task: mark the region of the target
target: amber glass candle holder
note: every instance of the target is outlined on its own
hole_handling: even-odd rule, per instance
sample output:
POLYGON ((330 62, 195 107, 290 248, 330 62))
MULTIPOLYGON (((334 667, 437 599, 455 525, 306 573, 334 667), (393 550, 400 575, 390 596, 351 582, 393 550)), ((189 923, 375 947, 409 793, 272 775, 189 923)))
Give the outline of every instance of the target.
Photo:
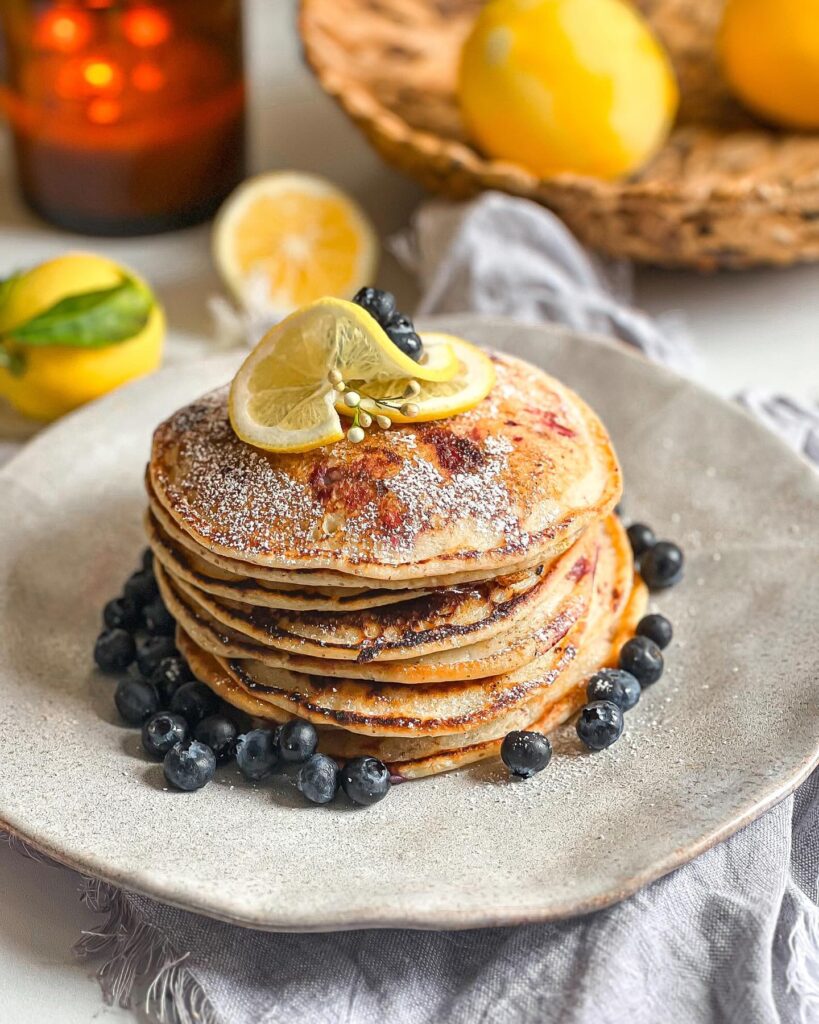
POLYGON ((244 175, 244 91, 241 0, 1 0, 0 7, 1 102, 11 126, 21 191, 28 204, 46 219, 69 230, 102 235, 133 235, 173 229, 207 219, 244 175))

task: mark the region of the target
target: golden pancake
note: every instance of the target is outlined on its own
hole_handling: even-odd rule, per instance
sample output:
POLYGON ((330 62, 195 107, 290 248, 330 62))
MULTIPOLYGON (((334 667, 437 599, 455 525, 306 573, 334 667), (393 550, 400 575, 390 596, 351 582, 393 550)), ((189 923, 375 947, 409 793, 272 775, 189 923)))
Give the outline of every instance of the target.
POLYGON ((226 388, 208 395, 175 413, 155 430, 149 471, 153 493, 175 522, 202 546, 222 556, 275 569, 330 570, 388 581, 416 580, 463 571, 500 572, 531 557, 546 564, 573 538, 609 512, 621 493, 621 472, 607 433, 597 417, 572 391, 532 366, 508 356, 494 356, 498 381, 490 394, 472 410, 447 420, 406 425, 369 433, 360 445, 345 441, 296 455, 265 452, 239 441, 228 421, 226 388))
POLYGON ((622 557, 628 557, 628 540, 615 517, 609 517, 604 530, 591 530, 548 569, 550 598, 535 618, 525 620, 507 632, 461 648, 453 648, 403 660, 359 662, 301 655, 259 644, 215 619, 189 595, 182 595, 169 576, 162 579, 163 597, 173 616, 201 648, 217 657, 254 659, 274 668, 282 668, 314 675, 413 684, 480 678, 512 671, 551 648, 587 612, 591 591, 591 577, 597 556, 598 541, 614 546, 622 557))
MULTIPOLYGON (((176 524, 168 511, 157 499, 149 481, 146 476, 149 512, 162 530, 172 542, 210 566, 210 574, 217 578, 223 572, 225 580, 234 577, 251 579, 262 584, 271 584, 275 587, 290 586, 298 588, 315 587, 325 592, 338 593, 349 590, 362 595, 369 589, 408 591, 486 580, 498 574, 489 570, 462 571, 450 574, 403 580, 368 579, 360 573, 355 575, 328 570, 298 570, 276 569, 254 563, 247 563, 215 553, 207 545, 199 543, 188 533, 176 524)), ((537 556, 530 555, 503 569, 508 573, 522 570, 538 563, 537 556)), ((555 557, 573 543, 575 538, 567 535, 555 549, 555 557)))
POLYGON ((613 547, 603 547, 594 574, 594 591, 588 618, 575 624, 566 636, 550 650, 514 672, 475 681, 413 686, 362 682, 348 679, 325 679, 268 667, 254 660, 218 659, 233 680, 250 694, 285 710, 297 709, 300 716, 314 722, 338 725, 349 731, 378 736, 436 736, 442 734, 462 734, 491 723, 492 738, 525 725, 540 713, 539 704, 548 698, 547 691, 579 650, 608 635, 612 624, 618 620, 631 594, 633 573, 631 557, 621 559, 613 547))
MULTIPOLYGON (((610 617, 608 627, 598 633, 596 638, 582 648, 570 666, 560 676, 558 682, 538 708, 536 715, 525 728, 548 734, 572 717, 587 701, 586 686, 589 676, 602 667, 613 667, 617 664, 620 647, 634 632, 647 607, 649 593, 641 580, 636 576, 628 598, 617 614, 610 617)), ((412 758, 390 763, 391 774, 409 780, 454 770, 476 762, 499 756, 504 734, 500 734, 494 739, 463 747, 459 750, 412 758)))
MULTIPOLYGON (((479 723, 459 732, 421 736, 410 733, 383 736, 350 731, 340 726, 315 722, 320 739, 319 750, 340 760, 369 754, 387 762, 414 760, 489 741, 505 734, 511 728, 525 728, 531 720, 532 712, 525 705, 510 710, 503 718, 479 723)), ((289 710, 256 697, 237 680, 225 662, 203 651, 180 629, 178 641, 196 675, 225 700, 263 722, 282 722, 298 716, 289 710)), ((567 668, 575 656, 575 650, 567 640, 556 652, 556 668, 550 694, 559 695, 562 691, 563 670, 567 668)))
MULTIPOLYGON (((174 586, 185 596, 192 599, 217 621, 261 644, 302 654, 363 662, 402 659, 479 642, 514 627, 531 616, 537 616, 550 599, 554 583, 549 574, 539 567, 512 577, 439 589, 419 598, 386 607, 341 613, 319 612, 300 612, 245 606, 237 602, 214 598, 179 578, 172 578, 174 586)), ((156 574, 161 587, 168 578, 166 570, 157 564, 156 574)))
MULTIPOLYGON (((600 667, 615 664, 620 646, 633 632, 646 607, 648 593, 638 578, 626 599, 611 591, 611 602, 602 608, 602 618, 594 635, 584 644, 541 699, 524 706, 516 726, 506 717, 499 726, 483 725, 460 734, 447 734, 437 737, 375 737, 352 733, 344 729, 319 725, 320 750, 342 760, 365 755, 377 757, 389 764, 392 773, 408 780, 447 771, 498 755, 503 736, 511 728, 529 728, 548 733, 566 720, 585 703, 585 686, 587 677, 600 667), (481 734, 494 730, 495 738, 481 738, 481 734)), ((223 662, 205 653, 180 629, 177 636, 179 646, 197 677, 208 684, 223 699, 262 721, 281 722, 293 717, 291 712, 261 700, 236 683, 223 662)))
POLYGON ((145 530, 149 544, 159 562, 170 575, 214 597, 223 598, 256 607, 317 611, 341 611, 371 608, 400 602, 426 594, 425 590, 400 590, 306 587, 288 583, 268 583, 230 573, 211 565, 196 554, 171 540, 149 511, 145 518, 145 530))

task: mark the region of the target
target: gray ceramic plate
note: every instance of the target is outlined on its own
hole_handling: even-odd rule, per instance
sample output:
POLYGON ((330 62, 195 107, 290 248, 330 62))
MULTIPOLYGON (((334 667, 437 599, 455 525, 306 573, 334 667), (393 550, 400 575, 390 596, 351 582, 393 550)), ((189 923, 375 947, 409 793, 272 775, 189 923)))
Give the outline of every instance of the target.
POLYGON ((688 560, 686 581, 656 603, 675 623, 676 639, 667 653, 668 672, 628 717, 627 733, 610 751, 588 756, 566 728, 556 740, 556 756, 547 772, 525 783, 510 782, 496 763, 400 787, 369 811, 309 807, 284 785, 253 789, 229 770, 197 795, 165 791, 160 768, 140 757, 138 735, 117 725, 110 682, 90 670, 91 651, 104 601, 117 591, 141 551, 142 473, 153 425, 180 404, 229 378, 235 359, 218 358, 139 382, 74 415, 40 437, 0 474, 0 736, 0 821, 47 853, 83 871, 180 906, 258 928, 308 930, 398 925, 445 928, 517 923, 572 915, 618 900, 735 831, 793 789, 819 759, 817 607, 819 599, 819 476, 737 409, 620 349, 558 330, 452 317, 445 326, 469 338, 520 354, 574 385, 602 413, 622 457, 627 485, 626 512, 684 544, 688 560))

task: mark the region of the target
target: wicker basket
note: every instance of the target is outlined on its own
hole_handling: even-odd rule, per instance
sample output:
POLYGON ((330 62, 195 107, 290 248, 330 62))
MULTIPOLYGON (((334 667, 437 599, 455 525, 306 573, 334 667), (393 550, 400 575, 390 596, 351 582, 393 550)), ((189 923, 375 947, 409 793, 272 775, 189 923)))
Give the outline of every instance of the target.
POLYGON ((707 270, 819 260, 819 137, 779 132, 757 124, 731 100, 716 68, 713 43, 722 0, 639 0, 639 4, 672 54, 683 97, 677 126, 665 147, 646 169, 628 180, 612 183, 568 174, 541 180, 518 166, 482 156, 465 137, 455 96, 456 55, 482 0, 301 0, 300 27, 307 59, 325 90, 339 102, 384 158, 432 190, 453 197, 466 197, 489 187, 536 199, 556 211, 585 242, 606 253, 654 264, 707 270))

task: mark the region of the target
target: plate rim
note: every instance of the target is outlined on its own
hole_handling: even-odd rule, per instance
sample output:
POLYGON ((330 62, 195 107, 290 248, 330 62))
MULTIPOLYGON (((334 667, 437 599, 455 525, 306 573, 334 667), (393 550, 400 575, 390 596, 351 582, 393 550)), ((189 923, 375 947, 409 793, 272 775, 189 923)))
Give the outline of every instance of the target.
POLYGON ((760 817, 794 792, 819 765, 819 745, 793 775, 759 801, 752 804, 733 820, 697 842, 675 850, 665 858, 598 896, 555 903, 525 911, 514 908, 485 911, 422 911, 405 909, 400 912, 357 912, 353 920, 349 910, 329 914, 326 905, 317 911, 292 915, 285 913, 270 914, 264 921, 190 898, 185 901, 156 885, 126 882, 116 874, 95 868, 92 873, 80 860, 56 851, 0 818, 0 829, 60 866, 178 909, 227 924, 262 932, 304 934, 372 929, 403 929, 437 931, 453 931, 550 923, 579 917, 616 905, 718 845, 760 817))

